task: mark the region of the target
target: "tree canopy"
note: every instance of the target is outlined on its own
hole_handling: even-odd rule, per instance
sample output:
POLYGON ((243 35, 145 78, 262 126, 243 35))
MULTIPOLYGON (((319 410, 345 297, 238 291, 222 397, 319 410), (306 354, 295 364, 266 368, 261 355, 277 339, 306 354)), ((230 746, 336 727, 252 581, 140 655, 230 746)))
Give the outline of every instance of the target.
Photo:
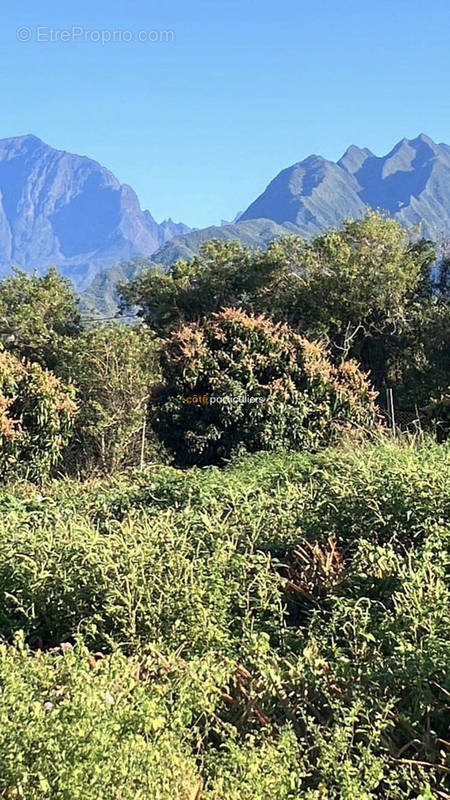
POLYGON ((64 337, 77 335, 81 330, 81 318, 71 284, 54 268, 50 268, 44 275, 30 274, 15 268, 13 274, 0 281, 0 340, 7 349, 31 361, 36 361, 49 368, 54 368, 56 361, 56 356, 60 342, 64 337))
POLYGON ((369 370, 376 385, 381 386, 387 379, 392 353, 399 345, 399 339, 417 313, 433 294, 431 267, 436 257, 432 243, 411 234, 394 221, 379 213, 370 212, 364 219, 345 221, 341 230, 332 229, 308 241, 298 236, 284 236, 271 243, 265 251, 255 251, 237 242, 212 241, 203 245, 198 255, 189 262, 179 261, 165 275, 155 268, 142 273, 127 285, 120 286, 123 308, 136 307, 149 326, 164 336, 182 323, 198 321, 225 307, 234 307, 250 313, 266 313, 276 321, 284 321, 309 338, 326 340, 335 360, 349 356, 360 361, 364 369, 369 370))

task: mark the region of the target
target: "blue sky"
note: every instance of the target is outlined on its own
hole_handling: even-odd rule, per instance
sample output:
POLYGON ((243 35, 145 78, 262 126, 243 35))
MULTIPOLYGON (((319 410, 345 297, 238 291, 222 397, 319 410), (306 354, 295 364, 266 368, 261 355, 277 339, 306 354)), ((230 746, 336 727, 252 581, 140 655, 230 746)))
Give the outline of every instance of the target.
POLYGON ((424 132, 436 140, 450 142, 450 105, 448 101, 450 7, 447 0, 429 2, 380 0, 370 3, 359 0, 283 0, 183 0, 82 0, 26 2, 3 4, 0 34, 1 138, 33 132, 53 146, 97 159, 137 191, 141 202, 159 220, 168 216, 197 227, 213 224, 245 208, 283 168, 315 152, 336 160, 350 143, 367 146, 381 156, 401 138, 424 132), (173 41, 139 42, 139 31, 173 31, 173 41), (77 29, 76 41, 48 41, 51 31, 71 31, 77 29), (96 42, 100 31, 115 31, 116 41, 96 42), (18 41, 16 30, 26 28, 18 36, 32 36, 29 42, 18 41))

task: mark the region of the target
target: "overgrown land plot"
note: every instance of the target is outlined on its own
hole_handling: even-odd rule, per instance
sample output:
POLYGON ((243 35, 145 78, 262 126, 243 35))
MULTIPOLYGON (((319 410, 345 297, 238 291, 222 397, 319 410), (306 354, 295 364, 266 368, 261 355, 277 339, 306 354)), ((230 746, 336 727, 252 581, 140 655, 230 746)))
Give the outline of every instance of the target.
POLYGON ((450 255, 379 213, 372 213, 308 240, 285 235, 258 252, 237 242, 209 241, 189 261, 178 261, 166 273, 150 264, 119 289, 128 324, 83 319, 69 283, 54 269, 32 275, 17 271, 0 282, 0 800, 450 800, 450 255))
POLYGON ((4 798, 99 798, 212 799, 299 798, 446 798, 450 765, 450 634, 449 630, 450 447, 429 442, 398 444, 382 440, 356 448, 327 449, 316 455, 289 453, 247 455, 225 469, 156 467, 121 478, 78 483, 69 479, 51 483, 43 494, 25 485, 0 494, 0 626, 4 642, 0 650, 0 793, 4 798))

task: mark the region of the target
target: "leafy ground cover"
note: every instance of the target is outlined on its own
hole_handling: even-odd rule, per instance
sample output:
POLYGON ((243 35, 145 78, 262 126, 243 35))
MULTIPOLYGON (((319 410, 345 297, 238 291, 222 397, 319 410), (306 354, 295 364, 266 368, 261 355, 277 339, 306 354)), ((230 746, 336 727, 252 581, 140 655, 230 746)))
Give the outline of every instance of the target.
POLYGON ((419 442, 381 442, 327 450, 313 456, 295 453, 259 454, 239 459, 227 468, 179 470, 164 466, 101 481, 56 481, 38 490, 24 483, 0 492, 0 797, 36 799, 248 800, 444 798, 450 796, 450 650, 449 615, 450 563, 450 446, 419 442))

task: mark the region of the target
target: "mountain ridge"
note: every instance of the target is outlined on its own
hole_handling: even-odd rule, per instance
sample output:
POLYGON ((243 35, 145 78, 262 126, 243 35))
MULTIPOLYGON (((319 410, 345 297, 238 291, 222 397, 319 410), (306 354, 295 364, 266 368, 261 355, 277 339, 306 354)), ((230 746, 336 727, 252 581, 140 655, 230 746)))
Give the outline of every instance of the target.
POLYGON ((385 211, 405 225, 422 224, 422 234, 432 239, 450 231, 450 147, 443 143, 438 144, 423 133, 412 139, 403 138, 384 156, 376 156, 367 148, 350 145, 341 158, 334 162, 317 155, 312 155, 282 170, 239 218, 240 221, 255 218, 267 217, 282 225, 288 222, 297 225, 304 235, 309 236, 329 226, 338 226, 346 216, 360 217, 370 207, 385 211))

